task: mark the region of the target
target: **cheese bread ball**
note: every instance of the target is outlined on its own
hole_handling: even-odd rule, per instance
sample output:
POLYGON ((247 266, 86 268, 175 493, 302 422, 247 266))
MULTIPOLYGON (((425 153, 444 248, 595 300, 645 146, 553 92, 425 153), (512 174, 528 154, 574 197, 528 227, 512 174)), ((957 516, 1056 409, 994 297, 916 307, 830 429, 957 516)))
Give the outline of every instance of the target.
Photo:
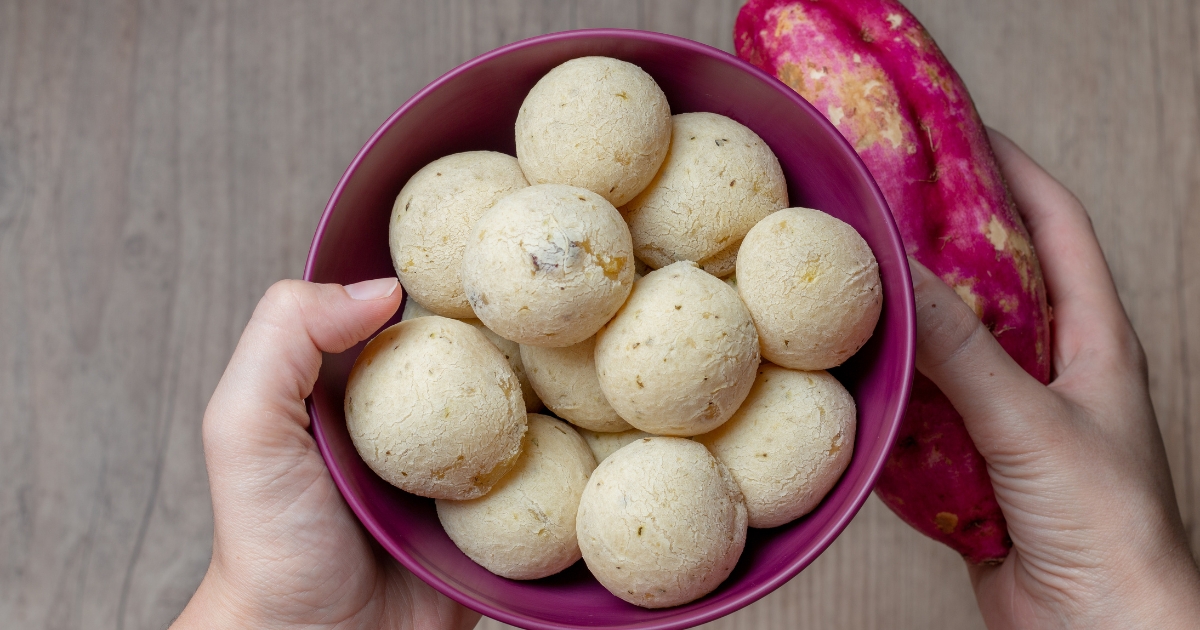
POLYGON ((590 448, 597 462, 602 462, 613 453, 625 446, 640 439, 654 436, 646 432, 634 429, 618 432, 598 432, 585 429, 577 429, 590 448))
POLYGON ((839 381, 825 371, 796 371, 764 363, 747 399, 731 419, 713 432, 695 438, 729 469, 745 497, 750 527, 767 528, 785 524, 811 511, 837 482, 851 460, 856 432, 856 407, 853 399, 839 381))
POLYGON ((597 463, 584 441, 570 425, 556 419, 538 414, 530 414, 524 448, 516 465, 486 496, 466 501, 437 500, 436 507, 438 517, 451 540, 470 558, 493 573, 510 579, 525 580, 542 578, 559 572, 575 563, 581 556, 576 533, 576 516, 582 492, 597 463))
POLYGON ((747 531, 746 510, 740 490, 727 469, 700 444, 682 438, 655 437, 638 440, 612 454, 597 467, 583 492, 577 519, 579 543, 585 563, 598 581, 617 597, 645 608, 661 608, 688 603, 714 590, 730 574, 743 550, 747 531))
POLYGON ((654 269, 646 265, 642 260, 635 258, 635 278, 639 279, 643 277, 654 269))
POLYGON ((839 365, 859 350, 872 335, 881 311, 882 293, 877 262, 865 240, 849 225, 823 212, 802 208, 790 208, 771 215, 753 228, 745 239, 737 264, 737 284, 739 294, 754 318, 764 358, 783 367, 807 370, 827 369, 839 365))
POLYGON ((671 148, 661 169, 649 186, 621 209, 629 224, 637 257, 656 269, 681 260, 693 260, 712 275, 723 277, 734 271, 739 246, 747 232, 765 216, 789 205, 786 184, 779 162, 768 146, 751 130, 727 117, 711 113, 687 113, 674 116, 671 148))
POLYGON ((561 348, 548 348, 525 345, 520 345, 520 354, 531 384, 540 400, 545 401, 548 408, 560 417, 579 427, 595 431, 610 432, 626 431, 633 428, 619 416, 603 396, 596 373, 594 358, 595 336, 573 345, 561 348))
POLYGON ((462 272, 464 289, 475 314, 489 328, 504 338, 523 344, 551 347, 568 347, 592 336, 616 311, 625 300, 633 283, 634 269, 631 240, 627 226, 613 206, 597 194, 581 188, 553 183, 528 187, 502 199, 476 222, 464 253, 462 272))
MULTIPOLYGON (((519 344, 503 338, 487 328, 480 320, 473 318, 459 320, 476 328, 502 353, 510 365, 521 384, 522 396, 528 413, 536 412, 543 409, 543 404, 534 390, 525 371, 519 344)), ((435 315, 410 297, 405 302, 401 320, 405 321, 419 317, 435 315)))
POLYGON ((516 121, 516 154, 526 176, 532 184, 552 183, 567 184, 588 189, 602 196, 615 206, 622 205, 644 189, 657 172, 667 153, 671 138, 671 115, 666 97, 651 77, 636 65, 605 57, 582 57, 562 64, 540 79, 523 102, 516 121))
MULTIPOLYGON (((410 295, 404 302, 404 307, 402 312, 401 321, 406 321, 412 319, 423 317, 436 316, 433 312, 421 305, 410 295)), ((466 323, 472 321, 479 321, 470 319, 459 319, 466 323)))
POLYGON ((653 272, 637 281, 627 302, 596 338, 595 362, 601 388, 610 405, 633 427, 659 435, 688 436, 709 432, 724 422, 737 410, 753 384, 760 358, 757 335, 749 313, 733 288, 689 262, 678 262, 653 272))
POLYGON ((497 152, 475 151, 447 156, 434 161, 412 176, 396 198, 389 224, 389 237, 392 260, 400 281, 410 295, 435 314, 456 318, 468 318, 474 315, 463 291, 460 270, 467 237, 475 221, 501 198, 528 185, 515 158, 497 152))
POLYGON ((505 358, 477 329, 454 319, 432 316, 400 322, 375 336, 360 354, 349 376, 344 405, 348 431, 360 456, 375 473, 398 488, 421 496, 444 499, 471 499, 485 494, 515 464, 526 428, 526 415, 519 382, 505 358))

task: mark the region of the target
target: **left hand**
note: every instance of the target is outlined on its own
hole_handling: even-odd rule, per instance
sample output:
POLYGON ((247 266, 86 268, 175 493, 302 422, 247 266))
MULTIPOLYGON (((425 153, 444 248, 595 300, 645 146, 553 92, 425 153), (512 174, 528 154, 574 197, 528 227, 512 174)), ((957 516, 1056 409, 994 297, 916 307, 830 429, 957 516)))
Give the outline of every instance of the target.
POLYGON ((212 561, 202 583, 172 628, 257 627, 472 628, 480 618, 422 582, 401 566, 371 539, 339 494, 309 432, 305 400, 315 384, 323 352, 338 353, 350 348, 383 325, 399 306, 402 294, 394 277, 345 286, 282 280, 271 287, 258 305, 209 404, 203 420, 203 439, 213 503, 215 526, 212 561))

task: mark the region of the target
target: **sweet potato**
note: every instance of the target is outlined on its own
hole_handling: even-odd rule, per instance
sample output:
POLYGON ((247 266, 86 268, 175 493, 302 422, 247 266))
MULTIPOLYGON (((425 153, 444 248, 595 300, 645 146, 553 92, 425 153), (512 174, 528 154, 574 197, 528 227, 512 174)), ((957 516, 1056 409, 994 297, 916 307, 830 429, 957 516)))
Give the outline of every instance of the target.
MULTIPOLYGON (((1026 371, 1044 383, 1050 376, 1049 314, 1041 271, 1028 236, 997 165, 980 118, 963 83, 920 23, 898 1, 886 0, 751 0, 740 11, 734 32, 738 55, 787 83, 826 116, 858 151, 889 203, 908 253, 943 278, 978 315, 1005 349, 1026 371)), ((898 441, 876 487, 876 494, 908 524, 962 553, 971 563, 994 562, 1005 557, 1011 544, 985 465, 954 408, 931 382, 918 374, 898 441)))

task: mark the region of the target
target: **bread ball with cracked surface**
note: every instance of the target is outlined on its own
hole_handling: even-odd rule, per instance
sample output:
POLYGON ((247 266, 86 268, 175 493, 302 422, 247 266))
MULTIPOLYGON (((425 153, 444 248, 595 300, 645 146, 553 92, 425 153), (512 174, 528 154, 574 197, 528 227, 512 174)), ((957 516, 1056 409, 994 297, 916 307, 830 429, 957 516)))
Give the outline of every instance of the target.
MULTIPOLYGON (((409 321, 407 320, 423 317, 436 316, 436 314, 419 303, 409 295, 405 301, 402 312, 401 321, 409 321)), ((465 322, 472 321, 459 318, 454 318, 465 322)))
POLYGON ((375 473, 398 488, 424 497, 461 500, 482 496, 515 465, 526 429, 526 414, 519 381, 501 353, 476 328, 454 319, 432 316, 403 321, 381 332, 365 346, 350 372, 344 404, 348 432, 360 456, 375 473))
POLYGON ((740 405, 753 384, 760 358, 758 337, 749 313, 732 287, 685 260, 659 269, 637 281, 627 302, 597 336, 595 359, 600 386, 610 405, 633 427, 658 435, 690 436, 711 431, 728 419, 740 405))
POLYGON ((662 164, 671 140, 671 114, 666 97, 651 77, 636 65, 608 57, 583 57, 568 61, 556 67, 538 81, 521 105, 515 127, 517 159, 531 184, 556 183, 583 187, 597 193, 616 206, 622 205, 646 187, 662 164))
MULTIPOLYGON (((476 328, 501 352, 509 363, 521 384, 522 396, 524 400, 527 413, 533 413, 543 409, 543 404, 533 388, 526 373, 520 352, 520 346, 516 343, 503 338, 484 326, 480 320, 473 318, 468 318, 459 320, 476 328)), ((405 321, 419 317, 433 316, 435 314, 421 305, 410 296, 405 302, 401 320, 405 321)))
POLYGON ((523 365, 527 370, 527 377, 540 400, 546 401, 546 406, 557 415, 580 428, 603 432, 615 432, 626 431, 633 428, 619 416, 604 397, 596 372, 594 357, 595 337, 592 336, 576 344, 560 348, 550 348, 526 345, 520 345, 520 353, 523 365))
POLYGON ((434 161, 412 176, 397 196, 389 222, 389 241, 393 265, 405 290, 431 311, 439 315, 455 318, 475 317, 463 291, 460 273, 462 257, 468 234, 475 221, 502 197, 528 185, 516 159, 509 155, 488 151, 473 151, 450 155, 434 161))
POLYGON ((612 454, 597 467, 583 492, 577 518, 579 543, 586 565, 599 582, 615 595, 632 604, 648 608, 661 608, 688 603, 714 590, 731 573, 745 546, 748 520, 742 494, 728 470, 700 444, 683 438, 653 437, 636 441, 612 454))
POLYGON ((701 112, 674 115, 671 147, 661 169, 647 188, 620 209, 629 223, 637 257, 653 268, 661 268, 676 261, 693 260, 712 275, 723 277, 733 272, 740 244, 749 230, 765 216, 788 206, 787 186, 779 161, 763 140, 750 129, 725 116, 701 112))
POLYGON ((739 294, 754 318, 764 358, 783 367, 806 370, 828 369, 839 365, 859 350, 872 335, 881 312, 882 292, 877 262, 868 244, 850 225, 826 213, 807 208, 790 208, 771 215, 754 227, 746 237, 737 264, 737 284, 739 294))
POLYGON ((463 288, 476 315, 486 326, 504 338, 523 344, 553 347, 571 346, 592 336, 624 302, 633 284, 634 269, 631 240, 628 228, 615 208, 601 196, 582 188, 556 184, 546 184, 527 187, 502 199, 477 221, 468 240, 462 267, 463 288))
POLYGON ((579 428, 577 430, 591 450, 597 462, 602 462, 612 454, 621 448, 640 439, 655 436, 642 430, 633 429, 617 432, 600 432, 579 428))
POLYGON ((836 378, 824 371, 798 371, 764 363, 747 399, 730 420, 714 431, 695 438, 729 469, 745 497, 750 528, 767 528, 782 525, 806 514, 816 507, 843 474, 852 457, 856 431, 856 406, 852 397, 836 378))
POLYGON ((485 496, 467 501, 437 500, 436 507, 438 517, 451 540, 470 558, 493 573, 510 579, 527 580, 553 575, 575 563, 581 556, 576 533, 576 517, 581 495, 596 462, 584 441, 570 425, 545 415, 528 414, 528 430, 520 458, 510 472, 485 496))

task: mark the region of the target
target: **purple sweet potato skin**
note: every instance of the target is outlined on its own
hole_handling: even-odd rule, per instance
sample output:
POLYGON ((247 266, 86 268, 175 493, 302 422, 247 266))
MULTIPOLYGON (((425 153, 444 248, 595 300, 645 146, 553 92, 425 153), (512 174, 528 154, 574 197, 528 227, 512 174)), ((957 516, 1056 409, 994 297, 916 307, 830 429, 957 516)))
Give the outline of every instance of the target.
MULTIPOLYGON (((734 32, 738 55, 787 83, 826 116, 858 151, 889 203, 908 253, 946 281, 976 312, 1006 351, 1028 372, 1044 384, 1050 377, 1050 320, 1042 274, 1027 233, 1001 175, 984 128, 965 86, 921 24, 900 3, 890 0, 751 0, 740 11, 734 32)), ((921 532, 952 547, 973 563, 996 562, 1006 557, 1011 543, 983 460, 954 408, 932 382, 918 374, 897 442, 876 487, 876 494, 900 517, 921 532)))

